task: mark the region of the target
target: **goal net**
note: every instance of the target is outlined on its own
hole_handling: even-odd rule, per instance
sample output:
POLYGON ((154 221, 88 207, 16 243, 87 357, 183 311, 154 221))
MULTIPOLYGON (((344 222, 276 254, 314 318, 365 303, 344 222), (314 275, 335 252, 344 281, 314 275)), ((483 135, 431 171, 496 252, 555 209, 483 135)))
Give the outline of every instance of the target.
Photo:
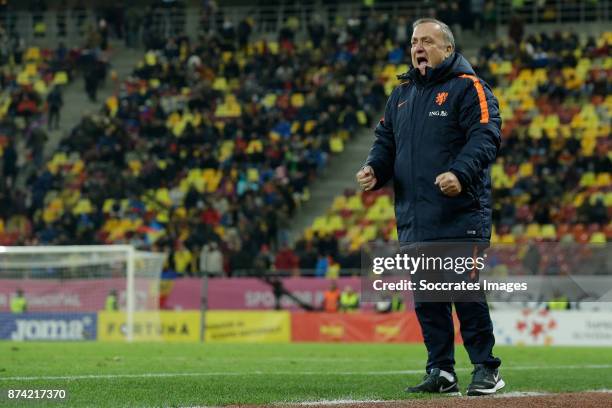
POLYGON ((161 337, 159 321, 159 293, 161 273, 166 258, 165 254, 139 251, 128 245, 91 246, 0 246, 0 340, 107 340, 112 341, 155 340, 161 337))

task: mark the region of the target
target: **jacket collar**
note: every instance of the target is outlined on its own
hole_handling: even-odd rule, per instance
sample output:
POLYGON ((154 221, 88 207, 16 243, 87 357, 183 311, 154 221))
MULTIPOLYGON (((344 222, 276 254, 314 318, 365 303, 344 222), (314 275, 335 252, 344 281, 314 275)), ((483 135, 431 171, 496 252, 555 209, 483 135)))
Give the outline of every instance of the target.
POLYGON ((403 80, 408 79, 420 86, 425 87, 430 86, 448 79, 448 77, 454 75, 454 71, 458 68, 457 65, 463 65, 463 57, 459 54, 454 52, 434 68, 426 67, 426 72, 424 76, 420 74, 420 71, 414 67, 404 74, 398 76, 398 79, 403 80))

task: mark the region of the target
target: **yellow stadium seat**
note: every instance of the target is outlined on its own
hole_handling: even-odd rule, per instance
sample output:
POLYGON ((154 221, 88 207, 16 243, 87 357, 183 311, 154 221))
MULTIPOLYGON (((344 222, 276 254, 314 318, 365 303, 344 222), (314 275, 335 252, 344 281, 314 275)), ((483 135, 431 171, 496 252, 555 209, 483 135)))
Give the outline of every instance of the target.
POLYGON ((114 200, 112 199, 108 198, 104 201, 103 208, 103 213, 107 214, 110 213, 114 204, 114 200))
POLYGON ((291 134, 295 134, 299 131, 301 124, 300 122, 296 120, 297 121, 293 121, 291 127, 290 132, 291 134))
POLYGON ((340 211, 344 209, 347 201, 345 195, 335 196, 333 203, 332 204, 332 211, 336 211, 334 212, 340 211))
POLYGON ((347 237, 353 239, 357 237, 361 234, 361 227, 358 225, 354 225, 350 227, 349 227, 347 231, 347 237))
POLYGON ((317 123, 315 120, 309 120, 304 123, 304 132, 308 134, 312 132, 317 123))
POLYGON ((316 218, 315 219, 311 227, 312 231, 320 234, 326 232, 327 230, 327 218, 324 216, 320 216, 316 218))
POLYGON ((599 173, 597 176, 595 183, 597 187, 608 187, 612 185, 612 181, 610 173, 599 173))
POLYGON ((394 217, 394 211, 392 207, 388 205, 373 205, 368 209, 365 219, 377 222, 384 221, 388 221, 394 217))
POLYGON ((329 231, 333 232, 344 229, 344 223, 342 219, 339 215, 333 215, 329 217, 328 217, 327 221, 328 229, 329 231))
POLYGON ((88 214, 92 213, 93 209, 93 208, 92 204, 90 200, 86 198, 81 198, 83 199, 80 199, 75 207, 72 212, 76 215, 87 214, 88 214))
POLYGON ((541 236, 541 232, 540 225, 538 224, 533 223, 528 225, 526 231, 525 235, 529 238, 537 238, 541 236))
POLYGON ((157 57, 154 51, 148 51, 145 55, 145 63, 150 66, 158 64, 157 63, 157 57))
POLYGON ((29 47, 26 51, 24 58, 26 61, 39 60, 41 56, 40 53, 40 49, 37 47, 29 47))
POLYGON ((269 41, 267 44, 268 49, 270 53, 274 55, 278 54, 279 49, 279 45, 278 42, 274 41, 269 41))
POLYGON ((30 78, 27 74, 28 73, 21 71, 17 76, 17 83, 20 85, 28 85, 31 83, 30 78))
POLYGON ((34 33, 37 35, 44 35, 46 32, 47 27, 45 23, 41 21, 34 23, 34 33))
POLYGON ((347 204, 347 209, 351 210, 352 211, 358 211, 363 209, 363 205, 360 194, 357 194, 350 197, 349 198, 347 204))
POLYGON ((154 78, 150 80, 149 81, 149 87, 153 89, 156 89, 160 87, 161 83, 160 79, 154 78))
POLYGON ((246 154, 251 154, 261 152, 263 151, 263 145, 261 141, 262 140, 255 139, 250 141, 246 149, 246 154))
POLYGON ((266 94, 261 103, 264 106, 267 108, 271 108, 275 106, 276 101, 277 97, 275 94, 269 93, 267 94, 266 94))
POLYGON ((360 110, 356 112, 357 119, 359 124, 362 126, 368 125, 367 124, 367 117, 364 111, 360 110))
POLYGON ((330 144, 330 150, 334 153, 339 153, 343 151, 344 149, 344 145, 343 141, 340 137, 334 136, 332 137, 331 137, 329 142, 330 144))
POLYGON ((158 202, 162 204, 162 205, 169 206, 173 203, 170 197, 168 188, 164 187, 160 187, 162 188, 157 189, 155 193, 155 198, 158 202))
POLYGON ((364 228, 363 227, 362 234, 363 240, 366 242, 375 240, 378 234, 378 230, 376 226, 374 225, 369 225, 364 228))
POLYGON ((594 186, 596 181, 594 172, 585 172, 581 177, 579 184, 582 187, 589 187, 594 186))
POLYGON ((506 75, 511 73, 512 71, 512 65, 509 61, 505 61, 501 63, 498 68, 498 73, 501 75, 506 75))
POLYGON ((250 182, 258 182, 259 180, 259 173, 258 169, 254 168, 250 168, 248 169, 247 170, 247 180, 250 182))
POLYGON ((556 239, 556 229, 554 225, 550 224, 546 224, 542 226, 541 231, 541 237, 545 239, 556 239))
POLYGON ((301 93, 293 93, 290 99, 291 106, 295 107, 296 108, 301 108, 304 104, 305 100, 304 99, 304 95, 301 93))
POLYGON ((525 162, 520 165, 519 172, 520 177, 529 177, 533 175, 533 164, 529 162, 525 162))
POLYGON ((227 81, 225 77, 216 77, 213 83, 213 89, 219 91, 224 92, 228 90, 228 85, 227 81))
POLYGON ((378 197, 375 202, 376 205, 389 207, 393 206, 393 204, 391 200, 391 196, 387 194, 386 194, 378 197))

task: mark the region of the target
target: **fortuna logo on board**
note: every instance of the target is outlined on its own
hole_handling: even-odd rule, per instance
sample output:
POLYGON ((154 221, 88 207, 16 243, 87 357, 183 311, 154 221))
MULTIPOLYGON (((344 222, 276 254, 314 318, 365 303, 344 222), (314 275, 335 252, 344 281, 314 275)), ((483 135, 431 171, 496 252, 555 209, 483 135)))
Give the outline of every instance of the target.
POLYGON ((86 332, 85 327, 91 324, 91 318, 84 317, 80 319, 64 320, 37 320, 15 319, 16 330, 11 333, 11 340, 83 340, 88 337, 86 332))

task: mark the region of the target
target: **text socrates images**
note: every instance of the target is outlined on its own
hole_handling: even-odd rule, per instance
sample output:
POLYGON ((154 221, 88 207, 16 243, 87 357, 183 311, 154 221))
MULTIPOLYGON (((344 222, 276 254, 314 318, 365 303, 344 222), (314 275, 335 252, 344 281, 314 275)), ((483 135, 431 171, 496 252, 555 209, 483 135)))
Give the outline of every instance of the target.
POLYGON ((610 270, 610 253, 606 245, 591 245, 578 247, 556 243, 541 243, 525 245, 495 245, 455 242, 449 243, 429 242, 407 245, 371 243, 362 250, 362 292, 364 301, 374 302, 387 300, 397 294, 412 298, 416 301, 480 301, 485 294, 490 301, 507 302, 546 301, 561 297, 574 301, 604 301, 612 287, 612 274, 610 270), (568 271, 580 271, 571 275, 568 271), (542 255, 547 262, 542 263, 542 255))

